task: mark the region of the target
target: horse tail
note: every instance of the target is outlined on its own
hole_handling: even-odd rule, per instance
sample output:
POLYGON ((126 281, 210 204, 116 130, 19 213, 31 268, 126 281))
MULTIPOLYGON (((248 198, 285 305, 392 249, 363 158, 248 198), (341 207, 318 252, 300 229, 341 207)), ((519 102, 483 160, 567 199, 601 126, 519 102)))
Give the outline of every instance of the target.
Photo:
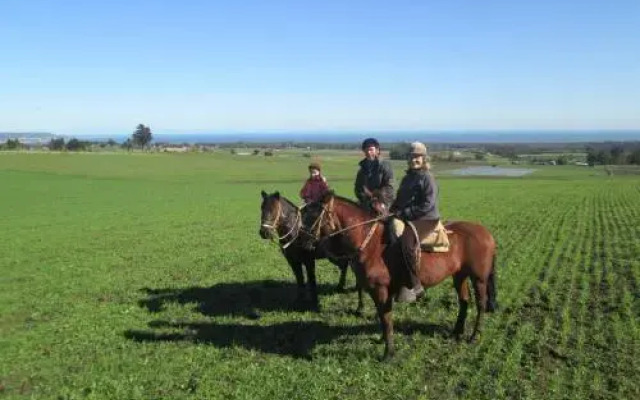
POLYGON ((488 300, 486 310, 488 312, 495 312, 498 307, 497 299, 496 278, 496 254, 494 253, 492 260, 492 267, 488 277, 488 286, 487 284, 488 300))

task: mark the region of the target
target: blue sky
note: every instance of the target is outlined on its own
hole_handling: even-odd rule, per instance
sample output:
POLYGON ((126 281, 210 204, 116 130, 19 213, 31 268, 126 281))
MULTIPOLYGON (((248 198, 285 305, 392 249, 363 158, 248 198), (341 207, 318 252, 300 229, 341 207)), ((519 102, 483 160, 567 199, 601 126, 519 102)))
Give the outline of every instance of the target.
POLYGON ((129 0, 125 1, 1 0, 0 5, 0 131, 42 130, 65 134, 130 132, 138 123, 150 124, 154 132, 219 132, 307 130, 423 130, 640 129, 640 0, 491 1, 462 0, 422 1, 279 1, 129 0))

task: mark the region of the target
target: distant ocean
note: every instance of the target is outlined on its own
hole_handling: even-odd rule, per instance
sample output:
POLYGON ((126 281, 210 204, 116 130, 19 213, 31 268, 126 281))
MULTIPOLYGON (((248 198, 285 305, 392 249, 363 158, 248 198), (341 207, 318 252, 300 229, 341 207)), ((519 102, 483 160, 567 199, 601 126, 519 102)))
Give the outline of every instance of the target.
MULTIPOLYGON (((418 140, 430 143, 555 143, 578 142, 633 141, 640 141, 640 130, 630 131, 517 131, 513 132, 505 131, 493 131, 417 132, 350 132, 346 133, 332 132, 322 132, 236 133, 160 133, 153 135, 154 142, 160 142, 176 144, 185 143, 191 144, 198 143, 229 143, 240 142, 263 143, 285 142, 330 143, 360 143, 364 138, 373 136, 382 142, 406 142, 418 140)), ((106 135, 77 135, 78 139, 103 140, 113 139, 120 142, 126 139, 131 134, 122 134, 106 135)))

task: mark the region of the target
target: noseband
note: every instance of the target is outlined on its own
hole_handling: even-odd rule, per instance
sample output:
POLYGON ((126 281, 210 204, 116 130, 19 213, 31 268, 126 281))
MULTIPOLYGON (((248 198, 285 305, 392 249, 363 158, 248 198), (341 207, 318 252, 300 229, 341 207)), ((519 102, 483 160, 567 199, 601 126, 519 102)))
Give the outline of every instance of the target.
POLYGON ((279 221, 281 217, 282 211, 282 206, 279 200, 278 199, 277 206, 278 209, 274 220, 268 223, 262 222, 261 226, 271 231, 273 231, 277 233, 277 229, 279 221))

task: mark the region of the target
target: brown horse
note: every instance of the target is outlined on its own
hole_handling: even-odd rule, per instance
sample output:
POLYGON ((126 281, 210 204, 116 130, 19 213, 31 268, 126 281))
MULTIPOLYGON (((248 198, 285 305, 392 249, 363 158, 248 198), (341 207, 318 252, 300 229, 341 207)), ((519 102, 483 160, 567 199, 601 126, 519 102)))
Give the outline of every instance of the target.
MULTIPOLYGON (((309 208, 304 224, 318 243, 330 238, 338 236, 342 238, 341 252, 352 256, 352 265, 360 286, 367 290, 375 303, 383 332, 382 336, 385 343, 385 359, 394 355, 392 312, 393 300, 405 278, 406 271, 399 241, 392 245, 387 245, 385 238, 385 224, 350 200, 329 193, 318 205, 309 208)), ((494 239, 488 230, 481 225, 469 222, 453 222, 445 225, 447 229, 453 232, 449 237, 451 249, 446 253, 421 253, 419 277, 424 287, 433 287, 451 275, 459 300, 459 312, 453 332, 458 339, 463 335, 469 300, 468 278, 470 278, 475 290, 477 313, 473 332, 469 340, 473 341, 481 331, 482 318, 485 311, 494 311, 496 307, 495 267, 496 247, 494 239)), ((410 229, 406 229, 404 234, 409 234, 410 229)))
MULTIPOLYGON (((300 237, 306 233, 302 229, 302 212, 297 206, 277 192, 270 194, 262 191, 261 216, 261 225, 258 234, 264 239, 273 239, 278 240, 280 250, 290 266, 295 276, 298 290, 296 303, 302 305, 306 297, 305 279, 302 266, 305 266, 308 284, 308 288, 311 298, 311 306, 314 311, 319 311, 315 266, 315 260, 326 258, 340 269, 340 275, 338 289, 344 291, 346 284, 346 275, 350 260, 344 257, 333 257, 321 248, 313 250, 303 247, 300 237)), ((357 313, 361 313, 363 306, 362 296, 359 291, 359 301, 357 313)))

